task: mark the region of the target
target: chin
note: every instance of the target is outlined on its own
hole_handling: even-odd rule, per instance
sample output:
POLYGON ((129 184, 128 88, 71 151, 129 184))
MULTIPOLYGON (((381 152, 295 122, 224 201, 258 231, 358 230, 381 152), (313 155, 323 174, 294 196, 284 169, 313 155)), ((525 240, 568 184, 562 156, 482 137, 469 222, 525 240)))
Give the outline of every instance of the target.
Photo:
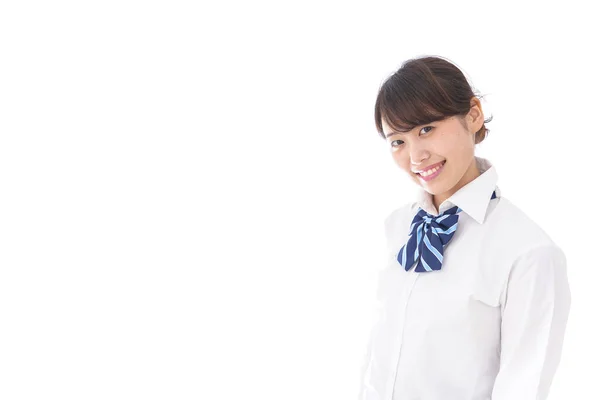
POLYGON ((437 195, 445 193, 450 189, 444 185, 443 186, 443 182, 438 182, 429 184, 427 183, 418 182, 419 186, 424 190, 431 194, 432 195, 437 195))

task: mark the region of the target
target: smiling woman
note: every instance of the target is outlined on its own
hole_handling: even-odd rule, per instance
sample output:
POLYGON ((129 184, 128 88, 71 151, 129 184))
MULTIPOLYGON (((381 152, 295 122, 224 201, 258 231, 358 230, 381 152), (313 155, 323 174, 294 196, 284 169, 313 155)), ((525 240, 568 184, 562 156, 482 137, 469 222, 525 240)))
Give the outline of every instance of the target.
POLYGON ((419 185, 432 194, 435 208, 466 184, 473 180, 479 175, 474 156, 474 146, 485 139, 488 131, 485 125, 493 119, 484 120, 480 102, 464 75, 455 65, 439 57, 425 57, 406 61, 398 71, 388 78, 381 88, 375 104, 375 124, 380 135, 388 141, 395 163, 419 185))
POLYGON ((567 276, 565 255, 544 230, 500 192, 496 169, 489 160, 475 156, 475 148, 488 134, 480 101, 460 70, 450 62, 439 57, 424 57, 410 60, 384 82, 376 99, 375 122, 380 135, 385 139, 395 162, 419 188, 417 199, 392 210, 384 220, 388 258, 380 273, 377 294, 381 307, 378 321, 373 328, 362 372, 361 400, 392 400, 415 399, 442 400, 545 400, 559 362, 571 298, 567 276))

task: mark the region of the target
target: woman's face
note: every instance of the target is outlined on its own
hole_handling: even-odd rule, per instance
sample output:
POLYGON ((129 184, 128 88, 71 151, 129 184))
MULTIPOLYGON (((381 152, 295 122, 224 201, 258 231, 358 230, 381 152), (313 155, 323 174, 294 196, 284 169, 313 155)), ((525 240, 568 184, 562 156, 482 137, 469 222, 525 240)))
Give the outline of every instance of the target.
POLYGON ((471 110, 465 117, 453 116, 440 121, 418 126, 406 133, 396 132, 383 120, 382 123, 388 146, 397 165, 409 175, 411 179, 429 193, 433 195, 436 208, 445 200, 462 187, 474 179, 479 175, 475 159, 475 134, 481 127, 483 123, 483 115, 479 101, 474 97, 471 110))

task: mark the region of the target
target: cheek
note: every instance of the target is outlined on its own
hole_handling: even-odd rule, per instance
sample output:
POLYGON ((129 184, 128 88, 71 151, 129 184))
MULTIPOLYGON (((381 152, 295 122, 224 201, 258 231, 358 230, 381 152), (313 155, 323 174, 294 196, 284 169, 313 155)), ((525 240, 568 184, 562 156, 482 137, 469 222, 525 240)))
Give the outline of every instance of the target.
POLYGON ((394 154, 393 152, 393 157, 397 165, 403 170, 409 174, 412 175, 410 161, 409 157, 404 154, 407 152, 395 152, 394 154))

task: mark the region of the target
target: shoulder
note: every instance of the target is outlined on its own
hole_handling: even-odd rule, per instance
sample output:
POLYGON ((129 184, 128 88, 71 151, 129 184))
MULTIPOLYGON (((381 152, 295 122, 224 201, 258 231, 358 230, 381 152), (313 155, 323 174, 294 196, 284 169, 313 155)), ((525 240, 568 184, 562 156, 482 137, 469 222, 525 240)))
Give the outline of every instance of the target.
POLYGON ((489 214, 485 224, 489 226, 489 232, 491 239, 498 240, 502 247, 512 249, 520 254, 536 248, 554 247, 558 247, 554 241, 538 222, 535 221, 530 217, 521 209, 506 197, 501 197, 498 202, 493 212, 489 214))
POLYGON ((505 276, 503 280, 506 284, 510 277, 514 278, 520 275, 535 274, 539 271, 553 270, 552 276, 559 274, 565 274, 567 261, 563 249, 559 247, 544 229, 521 209, 505 197, 500 197, 496 207, 488 216, 490 218, 485 221, 486 227, 482 247, 483 251, 481 259, 487 265, 493 266, 493 270, 501 273, 505 276))
MULTIPOLYGON (((500 197, 495 206, 488 214, 482 228, 478 233, 478 261, 482 271, 478 276, 486 282, 484 286, 499 299, 506 299, 508 285, 510 281, 518 281, 525 276, 530 278, 545 274, 546 278, 557 279, 566 275, 566 259, 565 254, 538 222, 534 221, 529 215, 506 197, 500 197)), ((547 281, 539 280, 540 284, 547 281)))

